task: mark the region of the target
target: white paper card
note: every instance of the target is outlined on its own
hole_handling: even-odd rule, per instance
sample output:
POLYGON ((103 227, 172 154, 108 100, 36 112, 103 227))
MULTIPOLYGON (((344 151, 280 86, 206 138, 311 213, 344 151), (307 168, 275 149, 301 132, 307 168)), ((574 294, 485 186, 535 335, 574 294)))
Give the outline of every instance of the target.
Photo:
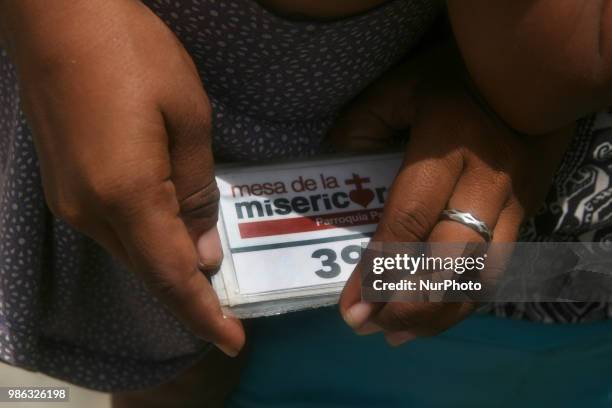
POLYGON ((333 302, 358 261, 362 244, 367 242, 376 227, 391 183, 401 163, 401 156, 394 154, 369 156, 357 156, 296 162, 262 166, 228 167, 217 171, 217 183, 221 194, 219 228, 222 235, 225 257, 220 273, 213 278, 213 284, 223 304, 242 317, 276 313, 333 302))

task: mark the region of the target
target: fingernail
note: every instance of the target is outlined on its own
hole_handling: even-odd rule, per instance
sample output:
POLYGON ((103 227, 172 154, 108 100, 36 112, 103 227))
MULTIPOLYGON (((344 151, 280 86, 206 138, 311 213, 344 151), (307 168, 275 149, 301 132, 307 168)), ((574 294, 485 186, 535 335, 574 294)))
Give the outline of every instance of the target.
POLYGON ((239 351, 233 348, 220 344, 215 344, 216 347, 220 349, 223 353, 230 357, 235 357, 238 355, 239 351))
POLYGON ((359 302, 349 308, 345 313, 343 317, 346 323, 353 329, 357 329, 364 325, 370 316, 372 311, 372 305, 369 303, 359 302))
POLYGON ((405 331, 398 332, 394 332, 385 334, 385 338, 388 344, 394 347, 399 346, 409 341, 413 340, 418 337, 411 332, 405 331))
POLYGON ((200 263, 209 268, 209 269, 220 264, 223 258, 223 254, 219 234, 217 228, 214 227, 202 234, 198 240, 197 247, 200 259, 200 263))
POLYGON ((372 322, 367 321, 367 322, 357 329, 356 328, 355 333, 361 336, 364 336, 373 334, 382 331, 382 328, 376 324, 372 322))
POLYGON ((205 264, 201 259, 198 264, 198 269, 206 275, 208 276, 212 276, 217 273, 220 269, 221 265, 220 264, 210 265, 205 264))

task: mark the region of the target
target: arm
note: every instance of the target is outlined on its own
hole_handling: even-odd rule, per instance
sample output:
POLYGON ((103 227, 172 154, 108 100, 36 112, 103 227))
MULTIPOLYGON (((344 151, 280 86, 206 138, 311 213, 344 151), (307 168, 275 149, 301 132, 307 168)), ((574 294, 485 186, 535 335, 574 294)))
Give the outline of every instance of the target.
POLYGON ((538 134, 557 129, 590 112, 612 104, 612 0, 505 0, 492 2, 488 0, 448 0, 448 11, 456 38, 468 70, 475 84, 494 110, 510 125, 526 133, 538 134))

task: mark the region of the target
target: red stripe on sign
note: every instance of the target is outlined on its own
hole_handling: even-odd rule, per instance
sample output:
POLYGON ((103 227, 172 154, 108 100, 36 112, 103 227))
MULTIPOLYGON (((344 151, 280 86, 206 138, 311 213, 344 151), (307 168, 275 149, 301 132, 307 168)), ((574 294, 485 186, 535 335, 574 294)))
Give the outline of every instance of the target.
POLYGON ((250 238, 306 232, 329 229, 363 225, 378 223, 383 208, 376 208, 378 209, 362 210, 321 215, 264 221, 257 221, 238 223, 241 238, 250 238))

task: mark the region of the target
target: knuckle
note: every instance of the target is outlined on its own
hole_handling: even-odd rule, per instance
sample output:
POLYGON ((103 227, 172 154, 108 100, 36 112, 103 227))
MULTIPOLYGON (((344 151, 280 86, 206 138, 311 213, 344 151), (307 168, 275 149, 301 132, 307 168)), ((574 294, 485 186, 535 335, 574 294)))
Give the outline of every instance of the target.
POLYGON ((416 200, 410 200, 402 202, 401 206, 393 206, 389 207, 387 215, 383 220, 383 227, 395 237, 402 241, 419 241, 426 237, 430 230, 431 226, 429 220, 431 217, 431 209, 426 205, 420 201, 416 200))
POLYGON ((86 187, 89 197, 100 207, 104 208, 111 206, 120 201, 120 193, 125 189, 123 185, 131 178, 124 174, 122 177, 114 172, 109 172, 107 168, 106 172, 87 176, 85 181, 86 187))
POLYGON ((493 185, 498 186, 498 187, 503 195, 508 196, 511 194, 513 181, 511 175, 506 171, 496 171, 493 178, 493 185))
POLYGON ((214 178, 200 189, 190 194, 184 198, 180 199, 179 203, 181 216, 185 219, 206 219, 216 223, 218 215, 218 205, 220 197, 220 193, 218 187, 214 178))
POLYGON ((175 198, 175 191, 172 183, 169 181, 156 182, 151 177, 145 176, 131 175, 127 177, 114 176, 112 175, 92 180, 89 184, 90 196, 103 213, 112 217, 118 217, 130 215, 144 207, 144 205, 151 206, 166 205, 172 202, 171 200, 175 198))

